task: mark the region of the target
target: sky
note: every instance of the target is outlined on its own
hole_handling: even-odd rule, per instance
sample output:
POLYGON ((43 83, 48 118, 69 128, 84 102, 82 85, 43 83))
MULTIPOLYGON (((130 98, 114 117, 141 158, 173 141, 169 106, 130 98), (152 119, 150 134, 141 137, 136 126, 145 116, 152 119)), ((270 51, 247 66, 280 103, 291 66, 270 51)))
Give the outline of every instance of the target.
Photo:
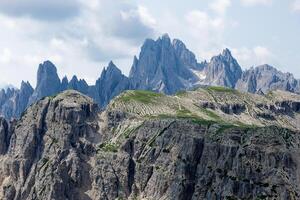
POLYGON ((29 81, 35 86, 37 69, 39 64, 46 60, 51 60, 57 67, 60 78, 66 75, 70 78, 75 74, 80 78, 84 78, 88 83, 93 84, 100 75, 102 70, 111 59, 127 76, 131 67, 134 55, 138 56, 141 46, 146 38, 156 39, 167 32, 171 38, 177 38, 183 41, 190 50, 194 52, 199 62, 209 59, 213 56, 218 54, 225 48, 229 48, 243 69, 267 63, 284 72, 290 72, 300 79, 300 0, 168 0, 42 0, 0 0, 0 87, 10 83, 18 87, 22 80, 29 81))

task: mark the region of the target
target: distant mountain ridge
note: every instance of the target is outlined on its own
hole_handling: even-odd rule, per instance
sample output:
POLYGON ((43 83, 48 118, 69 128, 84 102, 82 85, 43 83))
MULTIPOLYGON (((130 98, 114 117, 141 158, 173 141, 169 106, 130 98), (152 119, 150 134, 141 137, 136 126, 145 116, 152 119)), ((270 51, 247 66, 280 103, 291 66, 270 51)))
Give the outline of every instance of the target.
POLYGON ((169 36, 166 34, 156 40, 148 39, 142 45, 139 57, 134 57, 132 66, 128 77, 122 74, 121 70, 111 61, 104 69, 94 85, 88 85, 84 79, 79 79, 74 75, 70 81, 66 76, 61 80, 58 75, 55 65, 48 60, 39 65, 37 76, 37 84, 34 90, 29 82, 22 82, 20 89, 10 88, 6 90, 0 90, 0 115, 8 119, 20 117, 23 111, 30 105, 46 96, 52 96, 69 89, 73 89, 91 97, 103 108, 108 104, 110 100, 121 93, 126 90, 149 90, 169 94, 173 94, 182 90, 189 90, 202 85, 222 86, 236 89, 247 92, 263 94, 271 90, 282 90, 296 93, 300 93, 300 80, 294 78, 293 74, 287 73, 282 73, 272 66, 264 65, 253 68, 243 71, 237 60, 232 55, 229 49, 225 49, 222 53, 214 57, 208 62, 198 62, 194 53, 189 50, 183 42, 177 39, 171 40, 169 36))

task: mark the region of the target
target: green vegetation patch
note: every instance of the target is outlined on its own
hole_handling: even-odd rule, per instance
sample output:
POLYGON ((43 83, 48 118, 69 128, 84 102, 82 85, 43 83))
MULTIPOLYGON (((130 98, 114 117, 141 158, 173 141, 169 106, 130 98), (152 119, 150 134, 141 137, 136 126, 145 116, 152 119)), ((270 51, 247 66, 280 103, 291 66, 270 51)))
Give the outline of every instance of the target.
POLYGON ((131 91, 121 96, 120 99, 125 102, 134 101, 136 101, 147 104, 154 103, 155 103, 155 100, 160 97, 163 96, 162 94, 153 92, 151 91, 144 91, 138 90, 136 91, 131 91))
POLYGON ((127 128, 124 132, 123 135, 125 138, 126 139, 130 138, 130 136, 140 128, 144 123, 144 122, 139 125, 134 127, 127 128))
POLYGON ((175 94, 175 96, 185 96, 187 93, 187 91, 183 91, 185 90, 181 91, 180 91, 175 94))
POLYGON ((231 88, 218 86, 211 86, 207 87, 207 90, 217 92, 221 92, 232 93, 236 93, 237 91, 231 88))
POLYGON ((190 110, 189 110, 182 106, 182 108, 176 111, 176 116, 179 117, 183 117, 181 118, 187 117, 189 117, 193 116, 193 115, 190 110))
POLYGON ((104 143, 99 145, 99 149, 98 150, 106 152, 114 152, 114 153, 118 152, 118 146, 117 144, 108 142, 109 143, 104 143))

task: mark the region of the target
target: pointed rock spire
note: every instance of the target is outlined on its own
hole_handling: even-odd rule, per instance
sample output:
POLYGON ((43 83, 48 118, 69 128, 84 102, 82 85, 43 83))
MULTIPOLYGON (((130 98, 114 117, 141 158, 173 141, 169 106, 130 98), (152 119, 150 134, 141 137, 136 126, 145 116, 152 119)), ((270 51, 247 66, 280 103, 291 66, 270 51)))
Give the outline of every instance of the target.
POLYGON ((61 83, 57 73, 57 70, 53 63, 49 61, 45 61, 44 63, 39 65, 39 67, 37 75, 37 84, 34 92, 29 101, 29 105, 30 104, 46 96, 50 96, 56 94, 60 91, 61 87, 61 83))

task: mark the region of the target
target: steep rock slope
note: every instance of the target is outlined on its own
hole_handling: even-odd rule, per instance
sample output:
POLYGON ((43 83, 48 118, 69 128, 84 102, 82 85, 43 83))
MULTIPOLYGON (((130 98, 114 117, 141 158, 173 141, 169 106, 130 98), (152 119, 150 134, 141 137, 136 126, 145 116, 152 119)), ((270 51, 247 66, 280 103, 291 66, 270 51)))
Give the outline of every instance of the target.
POLYGON ((239 90, 245 91, 253 93, 260 91, 266 93, 271 90, 276 90, 278 89, 293 92, 299 93, 300 91, 300 81, 296 79, 295 79, 293 75, 289 73, 283 73, 279 71, 273 67, 269 65, 263 65, 255 68, 252 68, 243 72, 243 74, 241 78, 238 82, 236 88, 239 90))
POLYGON ((57 70, 53 63, 49 61, 45 61, 44 63, 39 66, 37 74, 37 84, 33 94, 32 95, 29 100, 29 105, 36 102, 37 101, 46 96, 49 96, 54 95, 60 92, 61 87, 61 83, 57 73, 57 70))
POLYGON ((118 95, 122 92, 126 90, 130 89, 130 85, 131 85, 129 80, 126 76, 122 74, 121 70, 117 68, 115 64, 112 62, 110 62, 107 68, 104 68, 99 79, 96 81, 95 88, 95 92, 94 92, 89 96, 94 97, 94 98, 96 102, 101 106, 99 107, 105 107, 109 102, 112 98, 118 95))
POLYGON ((22 112, 26 109, 30 98, 34 91, 29 82, 26 82, 22 81, 20 89, 13 89, 1 90, 0 93, 0 117, 1 115, 7 119, 11 119, 11 118, 16 116, 20 116, 22 112))
MULTIPOLYGON (((183 107, 188 95, 192 96, 202 102, 201 97, 209 89, 204 89, 190 94, 182 93, 172 97, 159 94, 137 91, 123 94, 114 100, 104 112, 99 112, 97 105, 89 98, 74 91, 67 91, 55 97, 45 98, 29 108, 18 122, 9 124, 4 120, 0 119, 0 144, 7 148, 0 152, 0 198, 5 200, 44 199, 183 199, 299 199, 299 170, 300 136, 298 131, 277 126, 248 126, 225 123, 215 120, 206 120, 198 115, 187 112, 183 107), (162 105, 156 104, 162 100, 178 103, 176 108, 166 105, 164 111, 162 105), (123 101, 135 107, 124 107, 123 101), (171 115, 172 111, 180 109, 176 115, 171 115), (145 114, 142 110, 149 110, 145 114)), ((276 101, 296 102, 299 97, 294 95, 286 96, 275 93, 269 102, 276 101)), ((215 104, 222 96, 217 95, 229 91, 211 88, 207 94, 215 104)), ((206 104, 202 104, 202 112, 213 118, 216 116, 207 111, 206 104)), ((289 112, 295 115, 299 112, 299 107, 291 105, 289 112)), ((235 94, 230 93, 226 95, 228 104, 235 94)), ((252 98, 259 98, 255 94, 252 98)))
POLYGON ((227 87, 234 88, 237 82, 241 77, 242 73, 242 70, 236 59, 234 59, 229 49, 225 49, 221 54, 212 58, 210 62, 206 64, 203 70, 202 75, 203 73, 205 78, 201 81, 201 84, 206 85, 223 86, 227 87))
POLYGON ((186 48, 180 40, 176 40, 172 43, 168 35, 164 35, 156 41, 147 39, 141 49, 141 52, 138 60, 135 56, 133 65, 130 72, 129 78, 131 79, 134 89, 139 89, 157 91, 162 92, 168 94, 172 94, 180 90, 184 89, 191 88, 198 80, 194 73, 188 68, 193 67, 197 67, 197 62, 194 55, 189 51, 186 48))

